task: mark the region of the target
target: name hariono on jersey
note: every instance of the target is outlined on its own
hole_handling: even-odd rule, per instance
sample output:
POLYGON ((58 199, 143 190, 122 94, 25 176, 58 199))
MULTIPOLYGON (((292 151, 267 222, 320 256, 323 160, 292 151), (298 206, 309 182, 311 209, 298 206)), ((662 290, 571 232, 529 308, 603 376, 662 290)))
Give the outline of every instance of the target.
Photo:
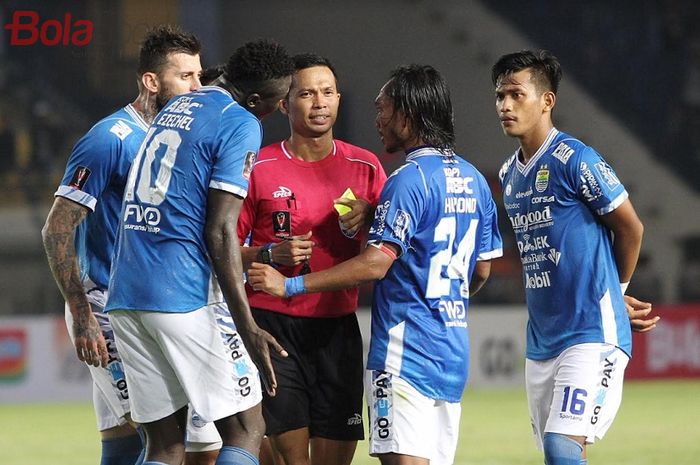
POLYGON ((369 234, 369 243, 390 242, 400 246, 400 256, 392 265, 384 278, 376 283, 372 308, 372 336, 367 368, 385 371, 400 376, 429 398, 456 402, 460 400, 467 380, 469 358, 467 312, 469 301, 469 284, 477 260, 489 260, 502 255, 501 237, 497 227, 496 207, 485 179, 474 166, 454 154, 445 155, 431 147, 422 147, 409 152, 405 163, 388 178, 381 196, 369 234))

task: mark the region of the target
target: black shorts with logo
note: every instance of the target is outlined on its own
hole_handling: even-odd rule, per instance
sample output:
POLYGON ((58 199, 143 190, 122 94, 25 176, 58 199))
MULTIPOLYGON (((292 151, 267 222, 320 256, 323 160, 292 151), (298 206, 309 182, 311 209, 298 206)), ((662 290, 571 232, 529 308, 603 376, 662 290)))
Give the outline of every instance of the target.
POLYGON ((278 386, 274 398, 263 393, 263 414, 267 425, 266 434, 273 435, 308 426, 310 436, 336 440, 360 440, 364 438, 362 415, 363 375, 364 375, 361 334, 355 313, 335 318, 307 318, 290 316, 262 309, 251 308, 256 323, 275 337, 289 355, 286 359, 274 354, 272 359, 278 386))

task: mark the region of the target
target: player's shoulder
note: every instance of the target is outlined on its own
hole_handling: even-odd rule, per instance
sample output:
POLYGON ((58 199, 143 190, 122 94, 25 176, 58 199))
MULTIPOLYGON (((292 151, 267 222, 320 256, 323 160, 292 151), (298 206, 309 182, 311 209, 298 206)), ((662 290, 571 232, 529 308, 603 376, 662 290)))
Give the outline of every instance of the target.
POLYGON ((140 137, 144 135, 148 129, 148 125, 142 117, 131 105, 127 105, 108 116, 95 123, 86 135, 86 139, 90 139, 97 144, 104 144, 124 142, 134 137, 140 137))
POLYGON ((334 139, 335 149, 338 155, 343 157, 350 162, 359 163, 364 163, 370 165, 375 169, 380 166, 380 162, 377 156, 369 150, 349 143, 339 139, 334 139))
POLYGON ((503 183, 507 175, 515 165, 517 158, 517 151, 507 158, 504 162, 499 170, 498 176, 501 183, 503 183))
POLYGON ((584 155, 598 154, 593 148, 582 141, 581 140, 563 132, 559 132, 552 143, 551 156, 555 159, 559 161, 561 165, 568 165, 571 158, 579 159, 584 155))

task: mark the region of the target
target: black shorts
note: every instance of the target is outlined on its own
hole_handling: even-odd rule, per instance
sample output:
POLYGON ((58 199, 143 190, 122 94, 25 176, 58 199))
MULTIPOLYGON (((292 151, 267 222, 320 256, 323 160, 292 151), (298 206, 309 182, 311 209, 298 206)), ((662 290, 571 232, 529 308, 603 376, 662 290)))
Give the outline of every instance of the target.
POLYGON ((310 436, 336 440, 364 440, 362 413, 363 379, 364 374, 361 335, 355 313, 336 318, 313 318, 295 317, 260 309, 252 308, 252 313, 258 325, 273 335, 289 355, 286 359, 273 354, 272 359, 278 386, 274 397, 263 394, 263 413, 266 423, 266 435, 273 435, 308 426, 310 436))

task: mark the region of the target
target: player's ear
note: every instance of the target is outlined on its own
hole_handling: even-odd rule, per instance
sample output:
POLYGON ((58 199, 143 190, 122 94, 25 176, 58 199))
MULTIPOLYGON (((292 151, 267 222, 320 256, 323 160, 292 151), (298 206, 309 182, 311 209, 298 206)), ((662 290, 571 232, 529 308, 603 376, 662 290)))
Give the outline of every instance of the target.
POLYGON ((549 91, 545 92, 544 92, 542 97, 544 106, 543 111, 547 112, 551 112, 553 109, 555 105, 556 101, 556 96, 553 92, 549 91))
POLYGON ((260 95, 257 93, 253 93, 246 96, 245 101, 246 108, 250 110, 254 109, 257 105, 259 105, 262 99, 260 95))
POLYGON ((145 72, 141 77, 141 82, 145 89, 152 93, 157 93, 159 89, 159 80, 157 74, 152 72, 145 72))
POLYGON ((280 112, 285 115, 288 115, 289 111, 289 109, 288 111, 289 105, 288 98, 284 98, 280 100, 279 107, 280 112))

